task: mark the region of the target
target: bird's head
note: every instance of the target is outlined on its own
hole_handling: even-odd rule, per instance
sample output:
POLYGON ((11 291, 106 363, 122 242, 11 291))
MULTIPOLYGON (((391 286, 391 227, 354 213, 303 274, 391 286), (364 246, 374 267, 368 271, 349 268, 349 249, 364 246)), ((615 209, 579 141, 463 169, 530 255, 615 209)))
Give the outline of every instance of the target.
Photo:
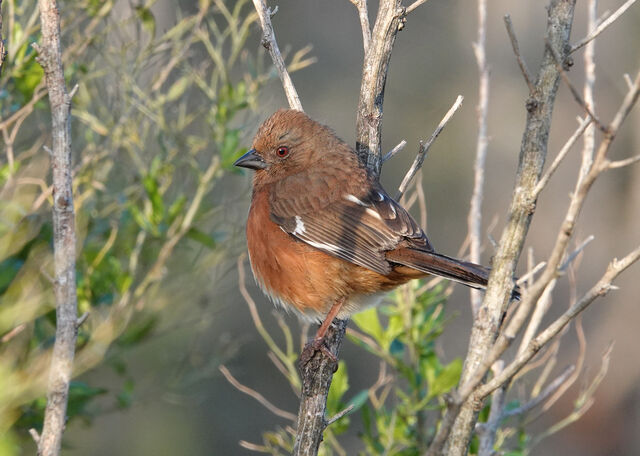
POLYGON ((344 160, 346 154, 354 155, 348 145, 341 140, 327 127, 313 120, 303 112, 294 110, 278 110, 259 127, 250 150, 236 161, 233 165, 255 170, 254 185, 261 185, 271 183, 306 170, 313 164, 321 160, 332 159, 332 154, 339 154, 343 156, 335 158, 344 160))

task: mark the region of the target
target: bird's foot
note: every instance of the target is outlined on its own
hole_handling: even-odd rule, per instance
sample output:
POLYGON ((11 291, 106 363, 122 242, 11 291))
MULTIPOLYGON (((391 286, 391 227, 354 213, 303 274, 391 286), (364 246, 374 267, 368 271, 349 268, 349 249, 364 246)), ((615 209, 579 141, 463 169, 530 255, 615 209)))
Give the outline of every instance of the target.
POLYGON ((326 357, 333 363, 335 364, 337 370, 337 364, 338 360, 336 356, 332 353, 326 345, 324 337, 316 337, 306 344, 300 356, 299 360, 299 364, 300 368, 304 368, 318 352, 322 353, 326 357))

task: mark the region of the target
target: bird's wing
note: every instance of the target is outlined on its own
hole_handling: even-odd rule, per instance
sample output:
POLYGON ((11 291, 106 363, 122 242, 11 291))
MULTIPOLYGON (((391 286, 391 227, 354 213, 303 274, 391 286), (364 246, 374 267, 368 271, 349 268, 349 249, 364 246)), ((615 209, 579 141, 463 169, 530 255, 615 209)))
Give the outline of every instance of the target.
POLYGON ((344 190, 355 187, 351 185, 331 186, 316 177, 313 184, 301 175, 301 180, 305 182, 307 188, 300 188, 295 192, 289 184, 285 193, 281 187, 279 192, 271 201, 271 219, 285 231, 299 240, 327 253, 383 274, 388 274, 392 269, 386 257, 385 252, 393 249, 402 243, 430 251, 432 248, 425 234, 408 212, 397 203, 378 185, 365 185, 371 190, 358 196, 344 190), (335 193, 334 188, 342 188, 342 193, 335 193))

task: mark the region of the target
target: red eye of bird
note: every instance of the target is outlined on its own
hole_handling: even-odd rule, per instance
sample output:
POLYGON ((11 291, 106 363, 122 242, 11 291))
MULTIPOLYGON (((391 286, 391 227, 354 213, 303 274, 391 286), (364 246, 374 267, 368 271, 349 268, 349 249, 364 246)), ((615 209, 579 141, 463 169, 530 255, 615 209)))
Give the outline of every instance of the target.
POLYGON ((277 149, 277 153, 278 157, 282 158, 286 157, 289 153, 289 150, 287 146, 281 146, 277 149))

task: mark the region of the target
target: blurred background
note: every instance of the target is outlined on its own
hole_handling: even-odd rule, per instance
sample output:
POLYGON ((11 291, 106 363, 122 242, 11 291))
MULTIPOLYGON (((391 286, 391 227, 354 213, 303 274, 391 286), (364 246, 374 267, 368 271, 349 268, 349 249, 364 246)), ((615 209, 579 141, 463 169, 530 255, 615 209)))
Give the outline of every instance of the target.
MULTIPOLYGON (((74 419, 66 426, 65 455, 250 454, 238 441, 261 442, 263 432, 290 424, 232 386, 218 370, 224 364, 239 382, 254 389, 282 409, 296 414, 298 399, 271 361, 238 287, 238 259, 245 261, 244 225, 250 197, 250 175, 232 169, 231 162, 249 146, 259 123, 287 102, 262 46, 250 2, 149 2, 61 2, 68 84, 79 83, 72 124, 79 234, 79 306, 91 314, 80 332, 74 419)), ((37 2, 3 1, 2 8, 10 62, 2 77, 3 184, 0 324, 1 342, 0 408, 4 437, 0 454, 30 454, 36 450, 25 431, 41 418, 46 349, 51 346, 54 315, 46 271, 52 271, 47 187, 48 161, 42 146, 50 143, 47 107, 29 43, 38 38, 37 2), (17 112, 25 115, 20 124, 9 122, 17 112), (28 113, 20 110, 39 95, 28 113)), ((382 184, 393 193, 413 160, 420 139, 428 137, 459 94, 465 97, 463 105, 429 151, 422 174, 428 212, 426 231, 437 250, 455 256, 465 239, 475 157, 478 72, 472 48, 477 21, 475 2, 431 0, 411 14, 396 40, 385 93, 383 149, 388 151, 405 138, 408 147, 383 166, 382 184)), ((640 266, 634 265, 615 282, 620 289, 593 303, 582 319, 587 341, 584 373, 557 404, 526 428, 535 436, 571 414, 581 388, 598 373, 608 343, 615 341, 608 372, 585 416, 535 446, 533 454, 640 455, 640 362, 637 355, 639 318, 640 266)), ((361 32, 355 7, 347 0, 281 0, 273 22, 280 47, 298 70, 291 74, 306 111, 352 145, 363 55, 361 32)), ((544 49, 545 2, 495 0, 488 8, 487 59, 491 69, 486 186, 483 206, 484 264, 489 264, 494 248, 489 239, 500 237, 512 191, 525 118, 527 91, 503 24, 503 16, 510 13, 529 71, 535 75, 544 49)), ((580 296, 601 276, 610 260, 636 248, 640 239, 640 165, 604 173, 590 193, 574 239, 577 245, 590 235, 596 236, 580 259, 574 286, 580 296)), ((634 76, 640 67, 640 8, 636 5, 597 39, 595 99, 598 118, 609 123, 626 92, 624 72, 634 76)), ((541 196, 518 271, 525 271, 527 248, 539 262, 548 254, 569 202, 579 165, 579 149, 576 145, 541 196)), ((446 362, 465 356, 471 324, 469 292, 457 286, 445 307, 447 323, 437 347, 446 362)), ((581 110, 565 85, 561 84, 553 117, 548 160, 552 159, 575 129, 581 110)), ((375 357, 347 340, 340 356, 348 363, 349 395, 370 386, 379 374, 375 357)), ((614 142, 610 157, 618 159, 639 154, 640 112, 636 106, 614 142)), ((281 345, 286 343, 273 307, 248 277, 247 286, 268 333, 281 345)), ((573 327, 564 333, 556 371, 575 361, 580 350, 573 327)), ((569 279, 558 283, 547 322, 564 311, 572 297, 569 279)), ((572 43, 586 35, 586 2, 577 2, 572 43)), ((347 455, 362 451, 356 423, 340 439, 347 455)), ((578 88, 583 85, 583 51, 578 51, 569 77, 578 88)), ((621 1, 601 0, 598 14, 617 9, 621 1)), ((284 315, 298 343, 299 325, 294 315, 284 315)), ((369 18, 375 19, 376 2, 371 1, 369 18)))

